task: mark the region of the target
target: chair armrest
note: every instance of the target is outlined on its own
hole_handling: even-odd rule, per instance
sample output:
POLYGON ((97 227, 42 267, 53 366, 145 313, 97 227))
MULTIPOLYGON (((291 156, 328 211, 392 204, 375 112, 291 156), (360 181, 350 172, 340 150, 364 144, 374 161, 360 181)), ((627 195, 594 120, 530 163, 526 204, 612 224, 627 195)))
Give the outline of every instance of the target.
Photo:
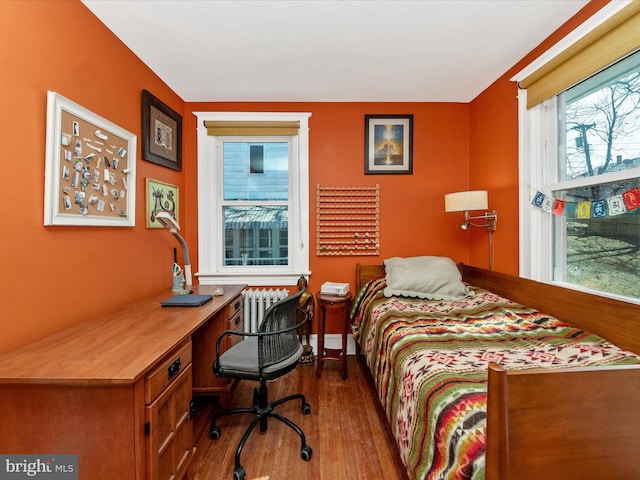
POLYGON ((238 332, 234 330, 226 330, 220 333, 217 340, 215 349, 216 357, 215 363, 219 363, 221 343, 226 336, 233 335, 245 337, 249 337, 253 336, 258 337, 262 336, 263 337, 282 334, 299 328, 307 322, 309 318, 308 312, 299 308, 296 310, 304 315, 303 320, 291 327, 277 331, 267 332, 238 332))
POLYGON ((245 336, 254 335, 247 332, 240 332, 233 330, 223 330, 217 338, 215 350, 216 356, 216 363, 220 356, 220 348, 222 340, 227 336, 233 335, 240 336, 245 336))

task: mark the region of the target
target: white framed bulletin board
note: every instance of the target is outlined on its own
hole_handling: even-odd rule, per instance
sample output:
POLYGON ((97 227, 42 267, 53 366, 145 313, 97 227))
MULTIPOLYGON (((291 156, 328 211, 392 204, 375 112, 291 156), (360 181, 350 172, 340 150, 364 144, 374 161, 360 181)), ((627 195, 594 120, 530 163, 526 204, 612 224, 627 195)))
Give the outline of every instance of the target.
POLYGON ((46 162, 45 173, 44 225, 131 226, 135 226, 136 147, 137 139, 135 135, 55 92, 49 91, 47 101, 46 162))

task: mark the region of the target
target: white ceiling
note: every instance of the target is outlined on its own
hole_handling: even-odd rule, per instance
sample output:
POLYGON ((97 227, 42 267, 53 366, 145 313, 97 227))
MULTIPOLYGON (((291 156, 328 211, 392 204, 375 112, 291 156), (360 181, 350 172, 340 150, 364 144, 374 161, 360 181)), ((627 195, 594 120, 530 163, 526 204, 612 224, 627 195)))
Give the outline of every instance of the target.
POLYGON ((469 102, 586 4, 587 0, 236 0, 81 0, 88 8, 185 101, 222 101, 451 102, 469 102))

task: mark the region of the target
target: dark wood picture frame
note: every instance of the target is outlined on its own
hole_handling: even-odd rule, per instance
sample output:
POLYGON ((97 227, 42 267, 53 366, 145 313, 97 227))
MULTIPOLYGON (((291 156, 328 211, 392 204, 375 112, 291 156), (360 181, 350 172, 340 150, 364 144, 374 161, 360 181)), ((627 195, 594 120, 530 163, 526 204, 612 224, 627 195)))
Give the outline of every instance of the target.
POLYGON ((163 102, 146 90, 142 90, 142 159, 182 172, 182 116, 176 112, 163 102))
POLYGON ((413 174, 413 150, 413 114, 397 115, 392 114, 378 115, 365 114, 365 174, 413 174))

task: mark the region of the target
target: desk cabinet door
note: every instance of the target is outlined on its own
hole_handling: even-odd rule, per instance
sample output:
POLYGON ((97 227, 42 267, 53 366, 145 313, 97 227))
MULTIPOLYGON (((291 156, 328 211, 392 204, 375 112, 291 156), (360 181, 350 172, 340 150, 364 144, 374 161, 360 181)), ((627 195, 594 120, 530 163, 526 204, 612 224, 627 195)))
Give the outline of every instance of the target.
POLYGON ((147 441, 147 475, 149 480, 160 480, 179 479, 183 478, 193 456, 193 444, 192 423, 190 417, 190 406, 192 382, 192 368, 189 364, 170 385, 150 404, 146 406, 146 420, 149 426, 147 441))

